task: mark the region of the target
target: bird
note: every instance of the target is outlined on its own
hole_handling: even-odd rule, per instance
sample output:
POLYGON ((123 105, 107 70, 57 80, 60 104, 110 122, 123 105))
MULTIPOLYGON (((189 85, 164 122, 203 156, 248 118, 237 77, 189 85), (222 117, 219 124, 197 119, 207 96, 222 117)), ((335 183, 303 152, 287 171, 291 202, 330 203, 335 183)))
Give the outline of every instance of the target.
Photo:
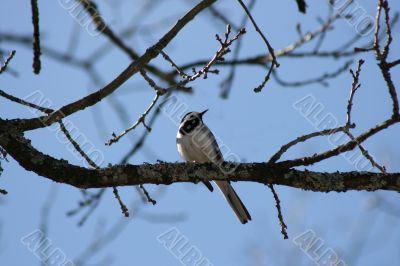
MULTIPOLYGON (((182 117, 179 127, 176 140, 178 153, 185 161, 199 163, 211 162, 220 166, 224 161, 224 159, 217 142, 213 134, 206 124, 203 121, 203 115, 209 110, 207 109, 202 112, 189 112, 182 117)), ((246 224, 251 218, 250 214, 230 183, 229 181, 214 180, 214 182, 218 187, 242 224, 246 224)), ((213 187, 210 181, 202 181, 210 191, 213 192, 213 187)))

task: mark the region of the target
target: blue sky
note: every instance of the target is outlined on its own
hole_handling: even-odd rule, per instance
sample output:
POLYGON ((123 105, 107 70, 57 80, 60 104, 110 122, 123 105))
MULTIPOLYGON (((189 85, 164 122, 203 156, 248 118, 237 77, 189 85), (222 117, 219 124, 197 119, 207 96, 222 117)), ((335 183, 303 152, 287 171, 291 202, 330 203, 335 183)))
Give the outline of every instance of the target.
MULTIPOLYGON (((43 205, 50 196, 52 203, 48 217, 48 237, 54 248, 58 248, 71 260, 81 259, 90 244, 108 234, 106 246, 89 259, 87 265, 97 265, 101 261, 114 265, 180 265, 183 256, 174 254, 160 235, 167 233, 187 239, 189 248, 196 248, 212 265, 313 265, 313 255, 303 252, 293 239, 304 233, 311 232, 323 242, 322 251, 331 249, 348 265, 398 265, 400 230, 397 225, 399 217, 391 208, 399 198, 394 192, 378 192, 316 193, 278 186, 284 217, 288 226, 289 240, 282 239, 272 196, 268 188, 260 184, 244 183, 233 184, 254 219, 244 226, 239 223, 220 193, 210 193, 203 185, 177 184, 166 186, 146 186, 158 203, 154 206, 142 203, 135 189, 130 187, 120 188, 121 195, 133 215, 132 219, 124 218, 111 191, 107 191, 95 212, 82 227, 76 226, 83 214, 67 217, 66 213, 76 207, 81 197, 80 191, 70 186, 57 184, 22 169, 11 157, 8 162, 1 161, 4 172, 0 178, 0 187, 8 190, 9 194, 0 198, 0 258, 7 265, 35 265, 40 261, 20 239, 38 229, 43 218, 43 205)), ((180 101, 195 111, 209 110, 204 119, 217 137, 245 162, 265 162, 284 144, 298 136, 318 130, 318 124, 303 116, 293 105, 304 97, 310 97, 322 106, 322 115, 330 114, 341 124, 345 123, 347 100, 352 79, 347 72, 330 81, 328 87, 316 84, 293 88, 283 87, 271 80, 260 94, 252 90, 263 80, 266 70, 258 66, 238 67, 231 94, 227 100, 221 99, 219 85, 230 70, 222 67, 220 75, 194 81, 194 94, 176 94, 180 101)), ((32 73, 32 52, 29 46, 0 41, 0 49, 7 51, 14 49, 18 52, 9 67, 18 72, 18 78, 6 73, 0 76, 2 90, 23 98, 36 91, 56 109, 100 88, 121 72, 131 61, 120 50, 112 49, 94 65, 102 80, 96 85, 82 69, 61 63, 43 53, 41 74, 37 76, 32 73)), ((145 129, 141 126, 110 147, 103 145, 113 132, 119 133, 137 120, 153 98, 153 92, 140 77, 134 76, 107 100, 66 119, 104 156, 103 165, 118 163, 145 129), (112 105, 116 100, 124 106, 128 115, 128 121, 121 121, 112 105)), ((144 15, 140 8, 146 1, 105 1, 98 4, 106 22, 118 32, 140 21, 140 25, 156 25, 156 30, 149 35, 140 32, 139 36, 126 39, 127 44, 140 53, 164 34, 177 18, 185 13, 195 1, 164 1, 144 15)), ((258 1, 252 13, 274 48, 279 49, 297 40, 296 23, 301 23, 303 32, 311 31, 319 27, 318 16, 325 18, 328 12, 325 2, 308 0, 309 9, 306 15, 298 13, 294 1, 258 1)), ((59 1, 39 2, 42 45, 83 59, 108 40, 101 36, 93 37, 75 21, 71 14, 61 6, 59 1), (78 41, 76 47, 70 45, 71 35, 78 41)), ((361 73, 362 86, 355 96, 352 118, 357 125, 355 135, 389 117, 391 110, 390 98, 372 54, 361 54, 354 57, 354 62, 361 58, 366 60, 361 73)), ((165 50, 178 64, 211 57, 219 47, 213 35, 224 33, 225 24, 213 21, 209 13, 205 12, 187 26, 165 50)), ((176 126, 167 115, 160 115, 142 150, 130 159, 131 164, 153 163, 159 160, 171 162, 181 161, 175 147, 176 126)), ((287 81, 303 80, 336 70, 346 61, 329 58, 281 58, 278 74, 287 81)), ((374 157, 390 171, 398 172, 399 145, 397 138, 400 128, 396 125, 367 141, 365 145, 374 157)), ((30 36, 32 29, 29 4, 21 1, 4 0, 0 31, 30 36)), ((83 164, 58 137, 56 127, 26 133, 36 148, 57 158, 64 158, 75 164, 83 164)), ((355 34, 354 26, 342 19, 329 34, 321 49, 326 50, 338 47, 355 34)), ((282 159, 294 158, 322 151, 332 147, 327 138, 318 138, 289 150, 282 159)), ((249 24, 241 52, 242 57, 264 54, 267 48, 249 24)), ((356 166, 341 155, 307 168, 316 171, 353 171, 356 166)), ((0 98, 1 118, 32 117, 38 113, 0 98)), ((238 24, 244 13, 235 1, 220 1, 217 7, 238 24)), ((375 16, 376 1, 358 1, 367 14, 375 16)), ((391 59, 400 57, 397 26, 394 31, 391 59)), ((169 71, 169 64, 160 57, 151 62, 169 71)), ((301 51, 310 51, 316 46, 314 42, 301 47, 301 51)), ((400 3, 390 0, 392 12, 400 9, 400 3)), ((367 43, 373 37, 367 34, 358 44, 367 43)), ((394 81, 398 83, 399 70, 393 69, 394 81)))

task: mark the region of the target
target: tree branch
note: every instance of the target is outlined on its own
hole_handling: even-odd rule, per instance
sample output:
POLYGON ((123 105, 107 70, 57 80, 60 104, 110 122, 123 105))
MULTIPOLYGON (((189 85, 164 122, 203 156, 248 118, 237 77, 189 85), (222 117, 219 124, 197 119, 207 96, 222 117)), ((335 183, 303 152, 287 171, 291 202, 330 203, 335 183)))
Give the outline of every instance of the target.
POLYGON ((0 74, 4 73, 3 72, 7 70, 7 67, 10 62, 15 55, 16 51, 14 50, 12 50, 4 62, 2 66, 0 66, 0 74))
POLYGON ((158 52, 165 48, 174 37, 198 14, 206 8, 216 2, 216 0, 203 0, 180 19, 176 23, 156 44, 147 49, 145 53, 130 65, 111 82, 101 89, 85 97, 66 105, 49 115, 31 119, 20 119, 12 121, 23 131, 46 127, 54 123, 59 121, 63 118, 93 105, 99 102, 119 88, 124 83, 131 77, 138 72, 160 53, 158 52))
POLYGON ((80 188, 94 188, 120 186, 129 186, 143 184, 171 184, 177 182, 189 182, 196 183, 203 180, 222 180, 256 182, 268 185, 269 184, 283 185, 295 188, 320 192, 328 192, 332 191, 341 192, 349 190, 363 190, 367 191, 384 190, 400 192, 400 173, 393 173, 389 174, 366 172, 343 172, 327 173, 304 171, 290 169, 279 163, 245 163, 234 165, 235 171, 230 174, 222 174, 218 166, 209 163, 203 164, 181 163, 166 163, 134 165, 118 165, 97 169, 90 169, 70 164, 65 160, 60 160, 44 154, 32 147, 29 140, 12 128, 4 120, 0 120, 0 130, 4 133, 0 135, 0 145, 24 168, 56 182, 68 184, 80 188), (3 130, 8 127, 8 131, 3 130))
POLYGON ((36 2, 39 0, 31 0, 32 19, 33 29, 34 29, 33 34, 33 51, 34 55, 33 60, 33 69, 35 74, 39 74, 41 69, 41 64, 40 57, 41 53, 40 42, 39 19, 38 3, 36 2))

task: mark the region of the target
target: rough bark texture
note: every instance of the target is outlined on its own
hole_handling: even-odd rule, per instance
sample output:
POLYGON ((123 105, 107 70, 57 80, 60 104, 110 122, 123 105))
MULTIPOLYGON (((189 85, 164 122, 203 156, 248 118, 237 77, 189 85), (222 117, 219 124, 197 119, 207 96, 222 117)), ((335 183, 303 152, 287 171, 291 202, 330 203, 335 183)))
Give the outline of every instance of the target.
POLYGON ((169 184, 177 182, 197 182, 208 179, 216 180, 247 181, 268 184, 274 184, 314 191, 325 192, 333 191, 342 192, 349 190, 363 190, 368 191, 383 190, 400 191, 400 173, 384 174, 368 172, 344 172, 326 173, 296 170, 283 167, 281 163, 244 163, 230 166, 236 169, 231 174, 223 174, 218 166, 210 164, 168 163, 133 165, 116 165, 99 169, 90 169, 70 164, 65 160, 56 159, 37 150, 31 145, 29 140, 16 131, 10 131, 0 136, 0 143, 15 160, 24 168, 56 182, 68 184, 80 188, 92 188, 149 184, 169 184))

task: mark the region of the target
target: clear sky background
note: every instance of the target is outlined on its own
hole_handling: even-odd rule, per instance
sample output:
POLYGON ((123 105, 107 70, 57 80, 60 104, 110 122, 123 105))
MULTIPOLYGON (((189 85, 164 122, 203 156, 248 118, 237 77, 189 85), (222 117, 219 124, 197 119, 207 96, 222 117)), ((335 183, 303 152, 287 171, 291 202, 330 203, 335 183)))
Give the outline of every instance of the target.
MULTIPOLYGON (((120 188, 121 196, 130 209, 133 218, 125 219, 110 189, 106 192, 99 206, 82 227, 76 226, 84 212, 68 218, 66 213, 77 207, 82 192, 68 185, 60 185, 22 169, 11 157, 1 162, 5 172, 0 176, 0 187, 8 190, 9 195, 0 197, 0 259, 4 265, 38 265, 41 261, 20 241, 23 237, 40 228, 44 221, 47 225, 47 235, 54 247, 63 251, 68 259, 78 262, 82 259, 89 265, 175 265, 181 265, 180 258, 175 256, 157 240, 158 236, 173 228, 214 265, 314 265, 312 254, 304 253, 294 241, 295 237, 310 230, 323 242, 322 250, 332 249, 348 265, 398 265, 400 260, 399 195, 393 192, 376 192, 318 193, 278 186, 284 218, 288 226, 289 240, 283 240, 272 195, 266 186, 250 183, 233 184, 252 216, 252 221, 245 225, 239 223, 220 193, 209 193, 203 185, 185 184, 147 187, 158 203, 154 206, 142 203, 135 188, 120 188), (91 256, 87 251, 92 243, 101 243, 100 250, 91 256)), ((281 146, 296 137, 320 129, 294 108, 293 104, 308 95, 323 105, 323 115, 332 114, 341 125, 345 123, 346 105, 352 80, 348 71, 329 82, 329 86, 313 84, 302 87, 284 87, 271 80, 260 94, 252 91, 263 79, 267 70, 259 66, 239 67, 229 99, 221 99, 219 85, 229 72, 228 68, 220 67, 220 75, 198 80, 192 84, 194 94, 176 94, 191 110, 200 111, 210 109, 204 119, 217 137, 245 162, 260 162, 268 160, 281 146)), ((17 53, 10 65, 19 77, 5 73, 0 76, 0 89, 22 98, 37 90, 57 108, 99 89, 123 70, 130 62, 129 57, 113 47, 94 67, 102 80, 96 85, 83 69, 51 58, 44 52, 42 59, 42 70, 39 76, 32 74, 32 52, 30 46, 2 40, 0 49, 4 51, 15 49, 17 53)), ((104 156, 103 166, 119 162, 145 130, 141 126, 110 147, 104 145, 113 131, 117 133, 135 122, 151 101, 154 93, 140 77, 134 76, 112 95, 113 100, 105 100, 94 106, 67 118, 104 156), (128 121, 121 121, 112 105, 117 101, 126 108, 128 121)), ((117 32, 139 23, 139 33, 133 38, 126 38, 126 43, 141 53, 167 31, 176 20, 190 9, 196 1, 163 0, 145 14, 142 9, 147 1, 106 0, 97 2, 105 20, 117 32), (146 32, 147 25, 154 27, 151 33, 146 32)), ((293 0, 279 1, 258 1, 253 10, 254 16, 275 49, 283 48, 299 39, 294 25, 301 22, 303 33, 319 27, 318 17, 327 18, 327 1, 308 0, 309 8, 306 15, 299 13, 293 0)), ((91 37, 57 1, 39 1, 42 46, 85 59, 98 47, 109 42, 103 36, 91 37), (71 38, 75 38, 77 46, 70 46, 71 38)), ((353 114, 356 135, 390 116, 391 102, 373 56, 369 53, 356 55, 351 68, 355 69, 358 58, 366 59, 361 75, 362 86, 355 96, 353 114)), ((214 35, 224 33, 225 25, 205 11, 185 28, 166 50, 178 64, 198 59, 210 59, 218 48, 214 35)), ((130 159, 131 164, 154 163, 158 160, 173 162, 180 161, 175 142, 177 127, 168 116, 160 115, 142 150, 130 159)), ((278 74, 285 81, 297 81, 315 77, 340 68, 348 58, 339 60, 328 58, 281 58, 278 74)), ((365 145, 374 157, 391 172, 399 172, 399 126, 397 125, 368 140, 365 145)), ((30 6, 27 1, 2 0, 1 5, 0 32, 30 36, 32 31, 30 6)), ((75 164, 83 164, 57 137, 53 130, 42 129, 26 133, 36 148, 57 158, 63 158, 75 164)), ((341 19, 322 45, 322 51, 339 47, 356 34, 353 26, 341 19)), ((288 159, 316 153, 333 147, 327 138, 319 138, 288 151, 282 159, 288 159)), ((243 39, 242 57, 266 53, 266 47, 251 26, 247 25, 247 33, 243 39)), ((318 171, 351 171, 357 168, 341 155, 306 169, 318 171)), ((0 98, 1 118, 32 117, 38 113, 0 98)), ((244 14, 237 2, 224 0, 216 6, 238 26, 244 14)), ((400 58, 398 24, 394 31, 391 59, 400 58)), ((368 14, 375 17, 376 1, 357 1, 368 14)), ((167 71, 171 68, 161 57, 152 62, 167 71)), ((392 13, 400 10, 399 1, 390 1, 392 13)), ((310 51, 316 46, 314 42, 301 47, 300 51, 310 51)), ((372 34, 360 39, 356 46, 370 42, 372 34)), ((398 84, 399 68, 393 70, 394 81, 398 84)))

